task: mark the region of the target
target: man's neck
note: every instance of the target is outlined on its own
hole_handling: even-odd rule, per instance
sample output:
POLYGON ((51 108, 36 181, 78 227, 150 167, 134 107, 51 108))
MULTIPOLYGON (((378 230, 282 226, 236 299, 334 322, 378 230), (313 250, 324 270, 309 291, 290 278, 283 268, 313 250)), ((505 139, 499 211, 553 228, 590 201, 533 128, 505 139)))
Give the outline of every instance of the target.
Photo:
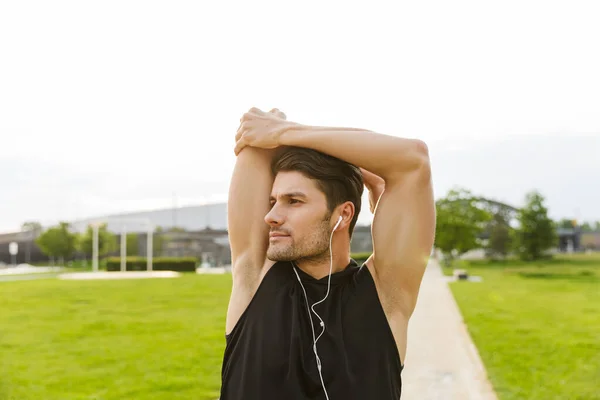
POLYGON ((317 280, 328 276, 331 268, 331 274, 342 271, 350 264, 350 257, 348 252, 337 256, 334 254, 332 269, 329 258, 329 253, 327 253, 327 258, 319 260, 297 260, 295 263, 300 269, 317 280))

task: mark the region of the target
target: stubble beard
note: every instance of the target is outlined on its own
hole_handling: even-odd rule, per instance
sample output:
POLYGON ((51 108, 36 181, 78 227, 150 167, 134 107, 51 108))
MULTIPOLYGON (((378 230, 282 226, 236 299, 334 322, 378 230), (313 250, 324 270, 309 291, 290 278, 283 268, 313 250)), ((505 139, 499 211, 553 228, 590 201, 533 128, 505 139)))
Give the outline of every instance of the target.
POLYGON ((293 261, 311 264, 313 263, 317 264, 325 260, 329 260, 330 256, 329 251, 329 239, 331 234, 329 225, 331 218, 331 213, 328 212, 311 234, 304 238, 300 243, 296 243, 292 235, 286 239, 287 243, 270 244, 267 253, 267 258, 272 261, 279 261, 286 262, 293 261))

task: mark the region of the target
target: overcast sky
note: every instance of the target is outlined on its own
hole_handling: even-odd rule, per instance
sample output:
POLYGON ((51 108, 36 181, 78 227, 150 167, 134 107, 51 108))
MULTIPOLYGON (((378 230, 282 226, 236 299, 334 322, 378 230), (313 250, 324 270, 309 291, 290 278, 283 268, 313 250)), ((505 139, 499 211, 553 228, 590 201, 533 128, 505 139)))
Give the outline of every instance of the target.
POLYGON ((234 137, 241 114, 251 107, 283 109, 291 120, 307 124, 361 127, 397 136, 421 138, 430 145, 436 198, 455 185, 519 206, 528 190, 537 188, 546 196, 552 216, 600 220, 600 23, 600 7, 596 1, 518 1, 495 2, 467 1, 371 2, 296 1, 294 7, 279 1, 228 2, 170 1, 35 2, 17 1, 0 3, 0 179, 0 231, 16 230, 24 220, 39 220, 45 224, 118 212, 195 204, 225 199, 234 162, 234 137))

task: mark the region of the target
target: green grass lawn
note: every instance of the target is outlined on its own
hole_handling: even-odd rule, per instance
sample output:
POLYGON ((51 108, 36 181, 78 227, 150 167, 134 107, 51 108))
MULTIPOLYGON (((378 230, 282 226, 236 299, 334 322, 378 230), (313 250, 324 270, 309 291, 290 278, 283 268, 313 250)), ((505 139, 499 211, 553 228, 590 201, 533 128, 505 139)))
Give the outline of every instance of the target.
POLYGON ((517 261, 497 262, 464 262, 460 267, 466 267, 471 274, 483 277, 483 283, 453 282, 451 287, 500 400, 522 399, 533 400, 563 399, 567 400, 600 399, 600 257, 596 255, 569 256, 538 263, 526 263, 517 261))
POLYGON ((224 347, 225 318, 231 283, 231 275, 201 275, 189 274, 180 278, 112 281, 61 281, 56 279, 12 282, 0 282, 0 400, 106 400, 215 399, 219 396, 221 363, 224 347))
MULTIPOLYGON (((0 400, 143 400, 180 399, 213 400, 219 396, 221 362, 224 348, 225 317, 231 284, 231 275, 202 275, 188 274, 176 279, 105 281, 62 281, 53 279, 29 281, 0 282, 0 400)), ((580 256, 532 264, 513 261, 501 263, 473 262, 464 265, 474 274, 485 278, 482 283, 456 282, 451 286, 500 399, 599 399, 600 377, 600 256, 580 256)))

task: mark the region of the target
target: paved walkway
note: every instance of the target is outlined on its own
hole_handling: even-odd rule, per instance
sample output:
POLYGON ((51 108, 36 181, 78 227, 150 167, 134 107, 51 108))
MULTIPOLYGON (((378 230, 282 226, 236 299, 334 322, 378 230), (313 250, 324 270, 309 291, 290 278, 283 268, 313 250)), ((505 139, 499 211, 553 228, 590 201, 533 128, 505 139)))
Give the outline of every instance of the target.
POLYGON ((8 282, 17 281, 34 280, 43 279, 56 278, 58 274, 56 273, 37 273, 33 274, 26 274, 4 275, 0 275, 0 282, 8 282))
POLYGON ((24 280, 47 279, 56 277, 64 269, 61 267, 35 267, 25 264, 14 267, 0 268, 0 282, 6 282, 24 280))
POLYGON ((461 315, 438 263, 432 259, 425 273, 416 309, 409 323, 407 352, 403 374, 403 387, 402 400, 496 400, 497 398, 487 378, 486 372, 479 358, 478 352, 472 342, 464 324, 461 315))

